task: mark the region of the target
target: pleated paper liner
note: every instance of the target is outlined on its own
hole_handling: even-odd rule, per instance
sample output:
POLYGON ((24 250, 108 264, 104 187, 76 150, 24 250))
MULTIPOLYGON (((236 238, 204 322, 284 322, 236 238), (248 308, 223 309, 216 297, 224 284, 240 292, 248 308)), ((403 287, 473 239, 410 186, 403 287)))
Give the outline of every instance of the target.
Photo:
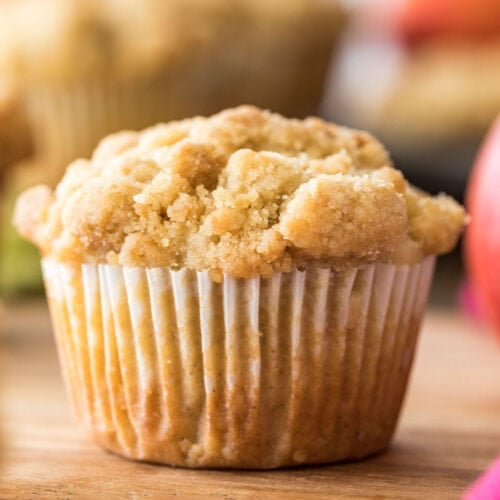
POLYGON ((433 272, 434 256, 412 266, 376 264, 340 273, 318 268, 275 274, 270 278, 239 280, 226 276, 220 284, 211 281, 206 272, 160 268, 131 268, 103 265, 73 265, 44 260, 43 269, 64 376, 78 418, 103 447, 130 458, 191 467, 264 468, 361 458, 387 448, 398 418, 433 272))

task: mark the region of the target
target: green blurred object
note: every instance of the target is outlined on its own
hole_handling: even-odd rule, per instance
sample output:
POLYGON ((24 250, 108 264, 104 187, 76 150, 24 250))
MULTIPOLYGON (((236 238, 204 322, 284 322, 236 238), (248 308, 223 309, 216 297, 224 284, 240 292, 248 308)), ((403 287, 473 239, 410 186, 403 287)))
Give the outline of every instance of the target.
POLYGON ((43 287, 39 252, 34 246, 21 238, 11 223, 12 214, 16 198, 20 190, 10 186, 2 198, 1 207, 2 217, 0 245, 0 295, 4 297, 39 294, 43 293, 43 287))

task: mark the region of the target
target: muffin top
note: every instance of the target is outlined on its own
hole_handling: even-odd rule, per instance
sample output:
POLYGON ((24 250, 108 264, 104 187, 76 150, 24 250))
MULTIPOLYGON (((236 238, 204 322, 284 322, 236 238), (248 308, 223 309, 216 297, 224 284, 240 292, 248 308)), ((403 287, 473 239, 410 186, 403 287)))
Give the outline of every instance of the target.
POLYGON ((410 186, 399 171, 394 169, 385 147, 368 133, 334 125, 317 118, 289 119, 249 105, 227 110, 208 118, 200 117, 158 125, 140 132, 123 132, 104 138, 90 160, 80 159, 71 164, 54 192, 46 186, 36 186, 23 193, 17 203, 14 222, 21 234, 39 246, 43 256, 63 262, 118 264, 128 266, 187 268, 210 271, 213 279, 221 278, 221 271, 238 278, 246 278, 313 264, 338 269, 374 262, 414 263, 426 255, 446 253, 453 248, 466 220, 463 208, 444 194, 432 197, 410 186))
POLYGON ((340 11, 336 1, 326 2, 319 0, 230 0, 7 0, 0 3, 0 67, 26 81, 66 82, 101 76, 116 78, 146 77, 174 64, 189 63, 192 57, 211 57, 214 46, 228 47, 229 52, 240 29, 258 30, 262 15, 279 22, 281 18, 303 19, 304 25, 313 21, 309 14, 313 13, 324 28, 330 20, 332 27, 340 11))

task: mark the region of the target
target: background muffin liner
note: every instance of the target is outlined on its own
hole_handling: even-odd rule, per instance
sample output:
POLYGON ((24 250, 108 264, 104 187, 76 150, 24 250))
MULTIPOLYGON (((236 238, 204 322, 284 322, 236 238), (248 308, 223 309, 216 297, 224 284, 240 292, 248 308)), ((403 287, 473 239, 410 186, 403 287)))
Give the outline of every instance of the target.
POLYGON ((104 448, 134 459, 194 467, 225 467, 266 468, 360 458, 387 448, 394 430, 404 393, 434 267, 434 257, 428 257, 414 267, 376 264, 340 273, 318 268, 275 274, 269 279, 238 280, 225 276, 221 284, 213 283, 206 272, 86 264, 82 266, 43 260, 43 271, 65 380, 79 419, 104 448))

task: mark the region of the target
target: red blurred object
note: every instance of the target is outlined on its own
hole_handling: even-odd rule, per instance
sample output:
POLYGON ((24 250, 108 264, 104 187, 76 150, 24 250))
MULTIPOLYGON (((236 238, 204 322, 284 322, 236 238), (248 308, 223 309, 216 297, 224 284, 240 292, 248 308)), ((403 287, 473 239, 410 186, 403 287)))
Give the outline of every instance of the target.
POLYGON ((487 318, 491 319, 500 337, 500 115, 490 131, 480 150, 469 184, 466 203, 471 219, 466 235, 465 244, 467 262, 472 285, 485 311, 487 318))
POLYGON ((411 45, 430 38, 444 37, 480 39, 500 35, 500 0, 408 0, 398 9, 395 20, 395 31, 411 45))
POLYGON ((477 296, 477 294, 468 282, 464 282, 460 287, 458 295, 458 301, 461 308, 467 315, 469 317, 477 323, 481 323, 484 319, 484 313, 483 308, 480 301, 477 296))
POLYGON ((495 461, 479 479, 474 482, 474 483, 464 496, 464 500, 496 500, 500 499, 500 458, 495 461))

